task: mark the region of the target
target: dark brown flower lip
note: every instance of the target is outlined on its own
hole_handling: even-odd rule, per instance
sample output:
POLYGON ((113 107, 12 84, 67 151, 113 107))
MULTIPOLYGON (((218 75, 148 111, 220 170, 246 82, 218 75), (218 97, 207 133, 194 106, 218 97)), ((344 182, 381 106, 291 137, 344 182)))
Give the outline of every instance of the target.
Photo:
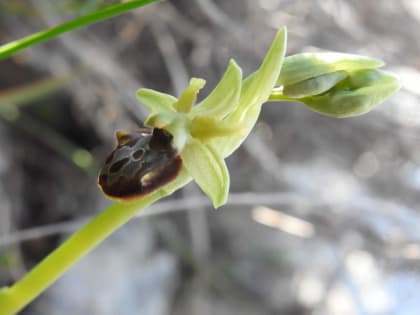
POLYGON ((173 162, 170 166, 174 172, 170 172, 170 175, 167 174, 163 177, 156 180, 157 184, 146 189, 140 192, 135 192, 135 193, 118 196, 106 191, 105 191, 103 187, 99 181, 99 177, 97 184, 102 193, 109 199, 114 201, 123 202, 132 202, 155 191, 161 187, 167 184, 172 181, 177 177, 180 172, 182 168, 182 161, 179 155, 174 158, 173 162))
POLYGON ((105 196, 112 200, 122 202, 129 202, 151 193, 175 179, 179 173, 182 167, 182 161, 177 151, 172 145, 172 136, 164 130, 156 128, 152 129, 142 128, 132 132, 119 131, 116 133, 117 145, 107 158, 104 165, 99 174, 97 183, 100 189, 105 196))

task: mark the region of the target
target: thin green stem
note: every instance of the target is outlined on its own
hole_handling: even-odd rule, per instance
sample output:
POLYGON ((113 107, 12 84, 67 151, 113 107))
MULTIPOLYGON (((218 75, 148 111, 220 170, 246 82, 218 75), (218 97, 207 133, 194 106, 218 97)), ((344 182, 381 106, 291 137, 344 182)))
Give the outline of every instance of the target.
POLYGON ((0 46, 0 60, 8 57, 28 47, 47 41, 64 33, 104 20, 115 16, 139 7, 152 3, 160 0, 133 0, 105 8, 92 13, 72 20, 56 26, 44 30, 15 41, 0 46))
POLYGON ((269 97, 268 101, 298 101, 297 99, 286 96, 280 93, 276 93, 275 90, 269 97))
POLYGON ((182 187, 191 180, 186 171, 184 169, 179 175, 175 181, 151 194, 147 195, 139 200, 129 204, 114 203, 106 209, 94 219, 77 232, 21 279, 11 287, 0 289, 0 315, 11 315, 18 312, 40 294, 53 283, 74 264, 114 231, 131 219, 137 212, 154 202, 172 193, 179 188, 182 187))
POLYGON ((35 82, 25 84, 10 88, 0 90, 0 108, 6 106, 20 106, 29 104, 59 90, 65 86, 73 79, 81 74, 85 70, 79 69, 81 70, 74 71, 62 76, 55 76, 44 79, 41 79, 35 82))

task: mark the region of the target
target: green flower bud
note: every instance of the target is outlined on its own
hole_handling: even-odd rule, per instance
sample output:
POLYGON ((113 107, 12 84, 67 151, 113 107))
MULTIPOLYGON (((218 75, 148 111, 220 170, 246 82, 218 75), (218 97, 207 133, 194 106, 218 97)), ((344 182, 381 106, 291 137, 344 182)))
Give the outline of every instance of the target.
POLYGON ((381 103, 400 88, 399 80, 393 75, 384 71, 374 69, 372 70, 362 70, 352 73, 343 81, 326 93, 318 95, 302 98, 298 100, 313 110, 323 114, 340 118, 351 117, 361 115, 368 112, 381 103))
POLYGON ((400 88, 400 83, 396 77, 388 73, 375 69, 383 65, 382 61, 362 56, 338 53, 305 53, 286 57, 277 82, 277 87, 272 91, 269 100, 274 101, 295 101, 302 102, 311 109, 322 114, 341 118, 361 115, 371 110, 400 88))

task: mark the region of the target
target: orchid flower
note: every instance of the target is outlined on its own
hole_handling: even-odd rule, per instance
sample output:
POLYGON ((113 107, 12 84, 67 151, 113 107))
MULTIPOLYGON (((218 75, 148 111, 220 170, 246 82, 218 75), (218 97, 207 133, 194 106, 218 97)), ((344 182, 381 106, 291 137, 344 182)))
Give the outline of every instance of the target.
POLYGON ((235 61, 231 60, 225 74, 212 92, 203 100, 194 106, 199 90, 206 84, 203 79, 193 78, 178 99, 167 94, 148 89, 140 89, 137 93, 138 100, 151 112, 144 124, 154 128, 163 129, 173 136, 173 145, 179 153, 185 170, 196 182, 203 191, 213 202, 214 207, 219 207, 225 203, 228 195, 229 187, 229 173, 224 160, 229 155, 243 142, 256 122, 260 111, 261 105, 267 101, 279 76, 284 57, 286 46, 286 30, 282 29, 278 33, 260 68, 242 83, 242 71, 235 61))
MULTIPOLYGON (((137 98, 151 112, 144 125, 164 130, 173 136, 173 145, 181 157, 183 168, 180 178, 185 180, 193 178, 205 194, 212 200, 214 207, 219 207, 226 202, 229 189, 229 174, 224 159, 235 151, 245 139, 257 121, 262 105, 268 101, 298 101, 319 113, 337 117, 350 117, 366 113, 382 102, 400 88, 399 80, 393 75, 377 69, 383 65, 382 61, 362 56, 338 53, 306 53, 285 57, 286 43, 286 29, 282 28, 277 34, 260 68, 243 81, 241 69, 234 60, 230 61, 228 68, 217 86, 204 100, 195 105, 198 93, 205 84, 204 79, 192 78, 187 88, 176 98, 171 95, 149 89, 140 89, 137 93, 137 98)), ((180 186, 176 183, 166 187, 170 190, 180 186)))

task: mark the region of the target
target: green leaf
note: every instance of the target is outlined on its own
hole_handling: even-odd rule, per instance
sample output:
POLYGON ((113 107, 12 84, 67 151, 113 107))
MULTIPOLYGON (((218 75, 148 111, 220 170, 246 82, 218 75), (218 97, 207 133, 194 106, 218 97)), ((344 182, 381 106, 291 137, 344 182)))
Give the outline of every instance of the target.
POLYGON ((168 111, 175 112, 173 105, 177 100, 176 98, 171 95, 150 89, 139 89, 136 93, 137 99, 148 109, 151 114, 155 114, 168 111))
POLYGON ((77 29, 100 21, 105 20, 120 14, 131 10, 157 1, 158 0, 133 0, 106 7, 105 8, 89 14, 74 19, 59 25, 32 34, 21 39, 10 42, 0 46, 0 60, 12 55, 28 47, 44 42, 60 35, 66 32, 72 31, 77 29))
POLYGON ((207 196, 211 199, 215 208, 217 208, 226 203, 229 189, 230 180, 228 171, 224 159, 214 150, 208 146, 193 138, 191 138, 181 153, 181 157, 184 165, 188 172, 207 196))
POLYGON ((384 65, 383 61, 367 57, 350 54, 325 52, 327 53, 302 53, 286 57, 284 63, 282 70, 277 82, 276 86, 286 86, 325 74, 342 70, 347 71, 354 71, 362 69, 372 69, 380 67, 384 65))
POLYGON ((211 116, 218 119, 222 119, 228 114, 237 106, 241 92, 242 78, 242 73, 241 69, 234 60, 230 60, 228 68, 220 81, 213 91, 201 102, 192 108, 190 115, 211 116))
POLYGON ((230 155, 243 142, 254 126, 259 116, 261 105, 267 101, 274 87, 282 67, 286 48, 286 41, 287 37, 286 28, 282 28, 278 32, 259 69, 244 80, 239 103, 235 110, 224 120, 228 123, 235 125, 239 124, 244 127, 241 135, 224 138, 216 139, 212 141, 211 145, 218 151, 221 156, 226 157, 230 155))

